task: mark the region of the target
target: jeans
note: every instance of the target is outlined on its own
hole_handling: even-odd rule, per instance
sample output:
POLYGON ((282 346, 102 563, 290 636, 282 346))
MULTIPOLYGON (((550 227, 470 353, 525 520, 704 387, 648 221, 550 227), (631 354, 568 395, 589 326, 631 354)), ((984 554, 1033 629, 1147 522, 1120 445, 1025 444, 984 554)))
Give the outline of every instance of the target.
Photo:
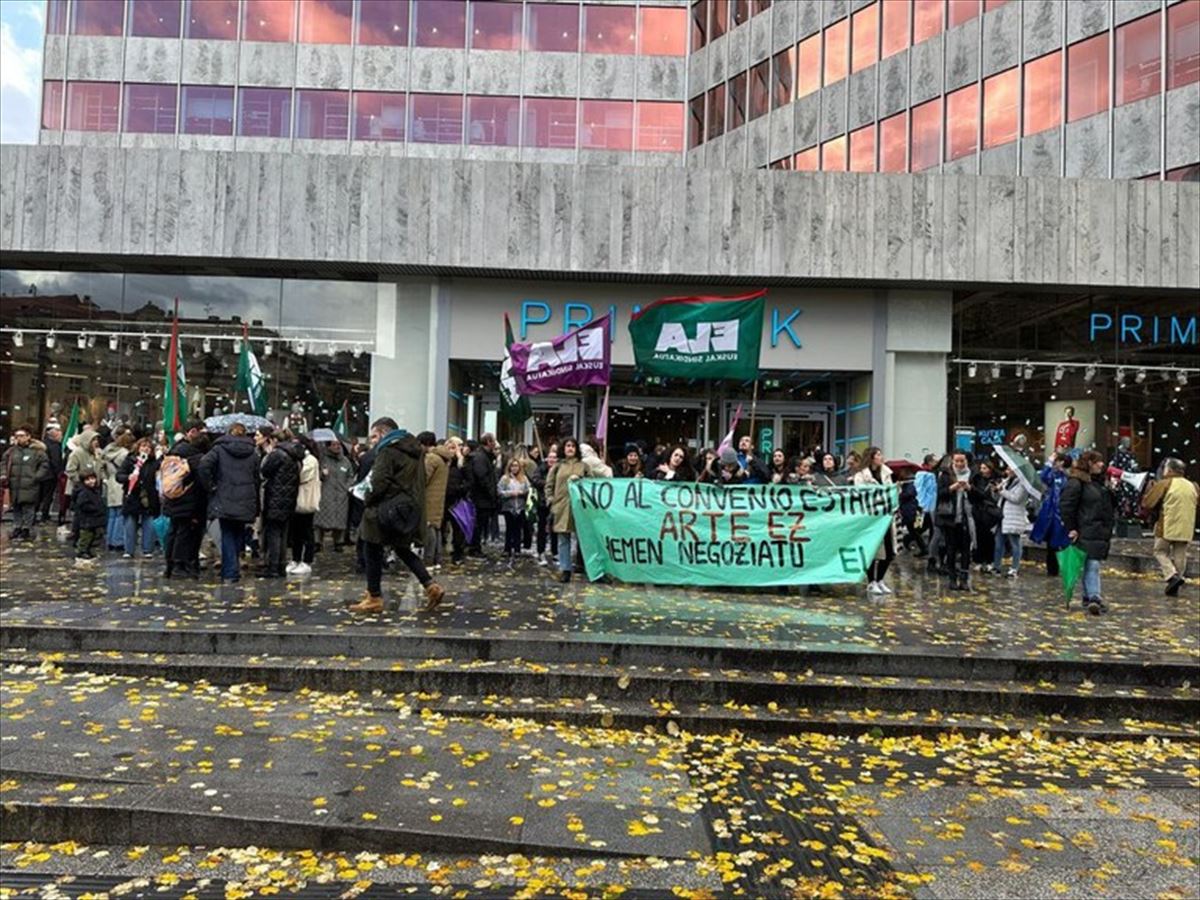
POLYGON ((517 513, 505 511, 503 515, 505 520, 505 546, 504 551, 506 555, 518 555, 521 550, 521 545, 525 528, 526 517, 524 512, 517 513))
MULTIPOLYGON (((368 594, 373 597, 382 597, 382 576, 384 556, 384 545, 366 541, 364 545, 368 594)), ((393 547, 398 557, 418 579, 423 588, 433 581, 421 561, 406 542, 393 547)))
POLYGON ((570 572, 572 569, 572 558, 575 539, 575 535, 570 532, 558 533, 558 550, 559 568, 561 572, 570 572))
POLYGON ((124 549, 125 543, 125 528, 124 517, 119 506, 109 506, 108 511, 108 519, 106 537, 107 543, 110 549, 124 549))
POLYGON ((137 531, 140 525, 142 534, 142 555, 147 556, 151 554, 154 544, 155 534, 149 513, 143 511, 133 514, 129 514, 124 517, 124 541, 123 545, 125 553, 132 555, 137 546, 137 531))
POLYGON ((1088 559, 1085 564, 1082 578, 1083 588, 1083 594, 1085 598, 1099 598, 1101 594, 1100 574, 1101 566, 1101 560, 1088 559))
POLYGON ((245 545, 245 523, 227 519, 220 519, 221 543, 221 578, 235 580, 240 578, 240 557, 245 545))
POLYGON ((314 536, 313 523, 315 514, 309 513, 294 513, 289 522, 292 561, 297 563, 302 562, 311 564, 314 557, 314 536))
POLYGON ((994 559, 994 569, 999 570, 1002 565, 1003 559, 1006 553, 1012 557, 1011 567, 1015 570, 1019 569, 1022 556, 1022 534, 1002 534, 997 536, 994 559))

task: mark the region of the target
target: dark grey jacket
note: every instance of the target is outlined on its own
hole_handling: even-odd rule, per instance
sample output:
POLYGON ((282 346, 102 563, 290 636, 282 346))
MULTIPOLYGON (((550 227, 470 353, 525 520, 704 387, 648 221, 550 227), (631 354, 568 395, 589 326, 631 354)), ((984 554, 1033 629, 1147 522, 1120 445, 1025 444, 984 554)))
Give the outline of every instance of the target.
POLYGON ((250 523, 258 517, 260 488, 259 459, 253 440, 250 436, 221 435, 200 461, 197 474, 208 497, 208 517, 250 523))

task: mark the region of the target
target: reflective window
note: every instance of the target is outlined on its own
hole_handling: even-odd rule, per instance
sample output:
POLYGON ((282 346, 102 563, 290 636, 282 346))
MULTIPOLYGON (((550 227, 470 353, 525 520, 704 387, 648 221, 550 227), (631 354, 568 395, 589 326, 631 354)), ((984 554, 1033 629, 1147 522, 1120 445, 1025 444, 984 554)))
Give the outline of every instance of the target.
POLYGON ((461 144, 463 139, 463 99, 462 95, 436 94, 414 94, 409 97, 409 118, 408 141, 420 143, 461 144))
POLYGON ((792 167, 794 171, 801 171, 814 172, 819 170, 819 147, 813 147, 795 154, 792 167))
POLYGON ((641 7, 639 11, 640 21, 639 35, 640 45, 639 52, 644 55, 686 56, 686 10, 679 8, 651 7, 641 7))
POLYGON ((1016 140, 1018 125, 1019 70, 1015 67, 985 79, 983 86, 983 148, 988 149, 1016 140))
POLYGON ((772 108, 779 108, 791 102, 795 96, 795 76, 796 52, 794 48, 788 48, 775 55, 772 62, 772 108))
POLYGON ((292 0, 243 0, 243 22, 242 39, 248 41, 279 42, 289 42, 294 40, 294 25, 295 7, 292 0))
POLYGON ((124 4, 113 0, 74 0, 71 6, 71 34, 93 36, 119 36, 123 35, 124 13, 124 4))
POLYGON ((385 142, 405 141, 406 129, 406 97, 403 93, 355 91, 353 95, 354 129, 353 134, 354 140, 385 142))
POLYGON ((746 120, 747 88, 747 73, 741 72, 728 81, 728 114, 726 120, 727 131, 732 131, 741 126, 746 120))
POLYGON ((196 134, 228 136, 233 134, 234 109, 234 87, 216 86, 184 85, 181 89, 181 102, 182 112, 180 131, 186 134, 196 134))
POLYGON ((1165 173, 1165 180, 1170 181, 1180 181, 1195 182, 1200 181, 1200 164, 1190 164, 1185 166, 1170 170, 1165 173))
POLYGON ((732 17, 734 26, 739 25, 749 20, 751 14, 749 0, 730 0, 732 7, 732 17))
POLYGON ((351 29, 353 13, 353 0, 301 0, 299 8, 299 41, 307 43, 346 44, 351 43, 351 29))
POLYGON ((979 88, 975 82, 946 96, 946 160, 952 160, 973 154, 978 150, 979 88))
POLYGON ((520 50, 523 31, 522 22, 522 3, 502 3, 479 0, 472 0, 470 7, 470 45, 472 49, 520 50))
POLYGON ((237 0, 185 0, 184 37, 192 39, 209 39, 236 40, 238 35, 238 7, 237 0))
POLYGON ((1115 60, 1116 78, 1116 96, 1115 105, 1122 105, 1160 93, 1161 77, 1160 13, 1155 13, 1116 28, 1115 60))
POLYGON ((847 143, 844 135, 823 143, 820 147, 820 171, 847 171, 847 143))
POLYGON ((176 38, 180 37, 181 15, 181 0, 130 0, 129 11, 129 34, 133 36, 167 37, 176 38))
POLYGON ((707 116, 706 139, 710 141, 724 133, 725 113, 725 102, 726 90, 724 84, 720 84, 708 90, 707 105, 707 116))
POLYGON ((984 12, 988 12, 994 9, 996 9, 1004 5, 1010 1, 1008 0, 984 0, 984 12))
POLYGON ((879 172, 907 172, 907 149, 908 145, 907 126, 907 112, 902 112, 885 119, 880 123, 879 144, 879 172))
POLYGON ((357 39, 359 44, 382 46, 408 46, 408 15, 409 9, 407 3, 396 3, 391 0, 358 0, 358 17, 357 39))
MULTIPOLYGON (((457 48, 465 48, 466 5, 460 0, 413 0, 413 29, 415 46, 424 47, 457 48)), ((459 109, 459 129, 461 133, 461 103, 459 109)))
POLYGON ((752 7, 752 15, 756 15, 770 8, 772 0, 753 0, 752 7))
POLYGON ((514 147, 519 146, 520 106, 519 98, 513 97, 485 96, 468 96, 467 101, 467 144, 482 146, 503 146, 514 147))
POLYGON ((911 109, 911 149, 910 153, 911 171, 918 172, 938 166, 941 137, 942 106, 940 97, 911 109))
POLYGON ((882 9, 882 34, 881 39, 882 45, 881 56, 885 58, 906 48, 909 44, 910 3, 902 1, 897 3, 893 0, 883 0, 882 9))
POLYGON ((948 0, 948 27, 954 27, 980 15, 980 0, 948 0))
POLYGON ((849 138, 849 170, 855 172, 875 172, 875 147, 876 143, 875 126, 871 124, 850 133, 849 138))
POLYGON ((705 94, 690 99, 688 106, 688 148, 693 149, 701 145, 704 141, 705 111, 705 94))
POLYGON ((296 91, 296 137, 309 139, 346 140, 349 135, 349 93, 344 91, 312 90, 301 89, 296 91))
POLYGON ((691 45, 693 49, 700 49, 707 43, 707 21, 708 5, 707 0, 700 0, 691 8, 691 45))
POLYGON ((175 85, 155 84, 126 84, 123 109, 123 131, 133 133, 147 133, 174 134, 176 129, 177 89, 175 85))
POLYGON ((1195 0, 1187 0, 1167 8, 1167 89, 1174 89, 1200 80, 1200 3, 1195 0))
POLYGON ((41 128, 51 130, 62 130, 62 120, 63 82, 59 80, 50 80, 44 82, 43 90, 41 128))
POLYGON ((872 4, 854 13, 852 23, 852 71, 857 72, 874 64, 878 58, 879 24, 879 3, 872 4))
POLYGON ((68 19, 68 0, 47 0, 46 19, 46 34, 66 34, 68 19))
POLYGON ((791 170, 793 162, 791 157, 784 157, 773 161, 769 164, 768 168, 775 170, 791 170))
POLYGON ((574 53, 579 51, 579 7, 572 4, 550 3, 532 3, 527 6, 526 35, 526 48, 531 50, 569 52, 574 53))
POLYGON ((637 142, 636 149, 640 152, 680 152, 683 146, 683 107, 681 103, 665 101, 638 101, 636 105, 637 120, 636 127, 637 142))
POLYGON ((285 138, 290 136, 290 119, 291 91, 286 88, 239 88, 239 114, 238 136, 278 137, 285 138))
POLYGON ((818 33, 800 42, 798 46, 798 63, 797 98, 802 97, 820 88, 821 84, 821 37, 818 33))
POLYGON ((848 71, 849 55, 849 19, 845 19, 826 28, 824 32, 824 85, 832 84, 846 77, 848 71))
POLYGON ((1062 115, 1061 51, 1056 51, 1025 64, 1023 109, 1024 117, 1024 135, 1029 136, 1060 125, 1062 115))
POLYGON ((1067 121, 1072 122, 1108 109, 1109 96, 1108 34, 1105 33, 1069 46, 1067 58, 1067 121))
POLYGON ((636 50, 636 9, 631 6, 613 6, 584 5, 583 9, 584 19, 584 52, 610 54, 634 54, 636 50))
POLYGON ((67 88, 66 129, 76 131, 117 132, 119 119, 119 87, 116 83, 96 82, 69 82, 67 88))
POLYGON ((713 41, 728 31, 728 0, 709 0, 711 12, 709 24, 709 41, 713 41))
POLYGON ((751 68, 750 74, 749 119, 753 120, 763 115, 769 110, 770 104, 769 71, 769 60, 765 60, 751 68))
POLYGON ((943 0, 915 0, 913 14, 913 43, 915 44, 934 36, 941 32, 943 28, 943 0))
POLYGON ((577 114, 577 103, 575 99, 557 98, 527 98, 524 102, 524 131, 521 144, 526 147, 543 148, 575 149, 577 136, 576 118, 577 114))
POLYGON ((582 100, 581 104, 579 130, 579 146, 583 149, 597 149, 621 151, 630 151, 633 145, 633 101, 613 100, 582 100))

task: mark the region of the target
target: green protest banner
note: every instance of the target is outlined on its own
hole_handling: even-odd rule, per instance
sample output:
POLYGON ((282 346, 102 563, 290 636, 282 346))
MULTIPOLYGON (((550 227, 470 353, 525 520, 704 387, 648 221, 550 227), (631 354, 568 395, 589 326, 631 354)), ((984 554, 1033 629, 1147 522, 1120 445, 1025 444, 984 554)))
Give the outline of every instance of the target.
POLYGON ((658 300, 633 314, 629 326, 636 364, 644 373, 672 377, 712 379, 756 379, 758 375, 766 290, 760 290, 749 294, 732 297, 678 297, 658 300))
POLYGON ((644 480, 581 479, 570 483, 571 512, 589 579, 607 575, 626 582, 668 585, 759 586, 852 582, 861 581, 898 509, 898 491, 894 485, 827 488, 783 484, 728 486, 644 480))

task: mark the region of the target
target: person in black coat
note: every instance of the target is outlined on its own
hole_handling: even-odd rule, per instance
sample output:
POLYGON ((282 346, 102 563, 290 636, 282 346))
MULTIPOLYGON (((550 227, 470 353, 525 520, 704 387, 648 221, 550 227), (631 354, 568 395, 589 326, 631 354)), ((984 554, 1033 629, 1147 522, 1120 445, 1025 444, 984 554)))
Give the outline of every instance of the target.
POLYGON ((259 495, 260 478, 259 461, 254 442, 247 434, 245 426, 235 422, 226 434, 217 438, 212 447, 201 459, 198 470, 199 481, 206 494, 209 515, 219 520, 221 532, 221 576, 224 583, 233 583, 240 580, 240 557, 245 545, 245 528, 257 518, 260 506, 259 495))
MULTIPOLYGON (((50 478, 43 482, 38 504, 39 518, 44 523, 49 520, 51 508, 63 489, 63 481, 65 466, 62 444, 62 431, 56 423, 45 427, 42 443, 44 444, 50 468, 50 478)), ((61 509, 64 505, 60 502, 56 505, 61 509)))
POLYGON ((153 442, 147 438, 141 438, 133 447, 116 474, 116 481, 123 485, 125 494, 121 509, 125 524, 124 558, 132 558, 135 547, 138 527, 142 529, 142 556, 149 556, 153 550, 155 538, 152 520, 160 515, 160 501, 157 480, 159 462, 155 454, 153 442))
POLYGON ((172 520, 165 550, 166 564, 165 577, 177 576, 199 578, 199 552, 207 520, 207 496, 198 474, 200 462, 209 447, 209 438, 202 428, 189 428, 186 437, 177 442, 164 457, 162 465, 165 471, 170 465, 167 459, 180 458, 187 464, 189 470, 182 480, 182 495, 173 498, 165 496, 161 499, 163 512, 172 520))
POLYGON ((263 428, 255 435, 262 457, 261 471, 262 478, 263 567, 258 576, 268 578, 286 576, 284 555, 289 520, 295 511, 299 487, 300 466, 304 455, 303 448, 292 440, 290 432, 285 430, 277 436, 269 429, 263 428))
POLYGON ((972 505, 975 528, 975 539, 972 557, 977 569, 985 573, 992 573, 997 530, 1001 523, 1002 515, 999 503, 999 490, 1003 480, 990 461, 981 460, 971 478, 971 484, 974 490, 972 505))
POLYGON ((970 557, 975 535, 974 504, 982 501, 983 496, 972 482, 972 476, 967 456, 963 451, 957 451, 952 454, 950 467, 939 474, 936 511, 937 525, 942 529, 946 544, 946 564, 949 571, 951 590, 969 590, 970 557))
MULTIPOLYGON (((349 530, 356 534, 356 573, 363 574, 366 570, 365 543, 359 532, 365 509, 362 499, 351 492, 350 496, 349 519, 349 530)), ((375 444, 378 438, 373 434, 369 437, 370 447, 358 455, 356 462, 355 484, 361 483, 370 472, 376 457, 375 444)))
POLYGON ((75 566, 90 566, 95 558, 92 548, 101 541, 108 515, 107 505, 101 495, 98 477, 95 472, 89 472, 83 476, 72 498, 78 532, 75 548, 75 566))
POLYGON ((1070 471, 1060 499, 1060 514, 1069 538, 1087 554, 1082 580, 1083 590, 1083 603, 1089 614, 1098 615, 1108 609, 1101 598, 1100 565, 1109 555, 1117 503, 1116 494, 1103 482, 1103 474, 1106 468, 1103 456, 1098 451, 1085 451, 1077 460, 1070 471))
POLYGON ((476 528, 467 549, 469 555, 483 556, 481 544, 483 533, 498 513, 499 508, 498 485, 498 474, 496 468, 496 438, 490 433, 484 435, 476 449, 471 452, 466 464, 469 495, 476 509, 476 528))
MULTIPOLYGON (((448 522, 451 530, 451 544, 452 548, 451 563, 461 564, 466 554, 467 541, 462 527, 450 512, 461 500, 470 498, 468 459, 463 442, 457 438, 449 438, 446 443, 455 453, 453 460, 448 461, 447 483, 444 504, 444 521, 448 522)), ((480 527, 477 519, 476 528, 480 527)))

